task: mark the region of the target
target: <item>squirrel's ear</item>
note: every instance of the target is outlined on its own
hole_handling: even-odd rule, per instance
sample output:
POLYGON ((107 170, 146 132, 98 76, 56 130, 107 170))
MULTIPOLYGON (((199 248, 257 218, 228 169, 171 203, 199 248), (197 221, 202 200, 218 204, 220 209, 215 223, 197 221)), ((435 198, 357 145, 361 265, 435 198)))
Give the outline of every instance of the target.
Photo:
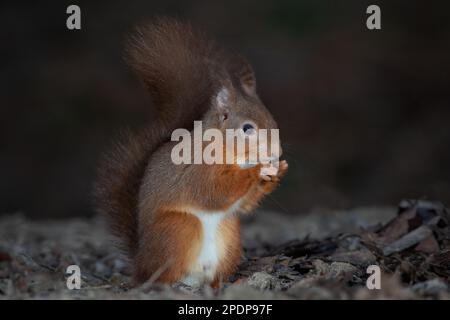
POLYGON ((232 72, 239 83, 241 87, 246 94, 250 96, 256 96, 256 80, 255 75, 253 69, 250 64, 245 57, 239 56, 233 61, 233 68, 232 72))

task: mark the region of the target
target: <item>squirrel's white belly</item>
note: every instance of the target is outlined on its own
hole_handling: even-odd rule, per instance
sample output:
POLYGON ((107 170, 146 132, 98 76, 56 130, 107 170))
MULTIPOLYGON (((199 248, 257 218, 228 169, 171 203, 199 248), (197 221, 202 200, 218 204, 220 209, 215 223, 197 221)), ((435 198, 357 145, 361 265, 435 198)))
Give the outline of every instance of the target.
POLYGON ((236 212, 240 205, 240 201, 238 201, 226 211, 212 211, 214 212, 192 210, 191 214, 195 215, 200 221, 202 226, 202 232, 203 236, 199 254, 192 264, 188 275, 180 281, 191 286, 199 286, 203 284, 214 280, 216 273, 217 267, 221 259, 226 245, 220 235, 219 230, 221 222, 232 214, 236 212))

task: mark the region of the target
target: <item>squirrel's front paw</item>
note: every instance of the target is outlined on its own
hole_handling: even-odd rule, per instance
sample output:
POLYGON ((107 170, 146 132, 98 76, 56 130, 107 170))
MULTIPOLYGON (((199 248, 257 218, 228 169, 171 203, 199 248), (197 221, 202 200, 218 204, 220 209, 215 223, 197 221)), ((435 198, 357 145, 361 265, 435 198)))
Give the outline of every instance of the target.
POLYGON ((287 171, 288 167, 288 164, 286 160, 283 160, 279 162, 278 167, 275 166, 271 163, 265 166, 262 166, 260 170, 260 176, 264 181, 271 182, 276 182, 280 180, 284 175, 287 171))
POLYGON ((282 178, 284 176, 288 169, 288 164, 286 160, 282 160, 279 165, 278 175, 277 173, 278 178, 282 178))

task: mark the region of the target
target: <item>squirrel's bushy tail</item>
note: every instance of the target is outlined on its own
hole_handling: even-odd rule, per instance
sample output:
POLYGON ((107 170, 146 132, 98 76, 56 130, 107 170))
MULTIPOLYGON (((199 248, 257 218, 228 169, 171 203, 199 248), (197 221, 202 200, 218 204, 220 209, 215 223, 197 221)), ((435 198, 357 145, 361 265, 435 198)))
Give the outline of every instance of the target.
POLYGON ((100 166, 94 192, 95 201, 96 201, 97 212, 106 218, 113 234, 120 240, 119 247, 131 256, 134 256, 139 244, 138 237, 138 228, 137 211, 139 192, 141 181, 144 174, 148 159, 161 142, 165 140, 166 129, 160 127, 156 131, 154 126, 138 134, 135 134, 128 131, 123 132, 119 140, 111 150, 105 154, 100 166))
POLYGON ((223 64, 221 50, 217 48, 213 42, 206 39, 204 35, 194 30, 190 25, 168 18, 162 18, 151 24, 137 29, 137 32, 128 41, 126 59, 149 90, 157 112, 157 119, 145 130, 138 134, 126 133, 121 140, 105 157, 100 167, 98 179, 95 188, 95 196, 98 212, 107 217, 113 233, 122 240, 123 249, 133 257, 138 247, 138 223, 137 210, 140 187, 150 155, 163 143, 170 140, 171 132, 177 128, 192 128, 194 120, 200 119, 209 106, 212 97, 224 72, 219 66, 223 64))
POLYGON ((170 18, 159 18, 152 24, 138 28, 136 33, 129 38, 127 49, 127 62, 136 72, 150 92, 156 109, 160 118, 165 120, 177 127, 187 127, 192 126, 192 121, 201 118, 210 104, 211 98, 226 75, 224 67, 225 54, 215 43, 190 25, 170 18))

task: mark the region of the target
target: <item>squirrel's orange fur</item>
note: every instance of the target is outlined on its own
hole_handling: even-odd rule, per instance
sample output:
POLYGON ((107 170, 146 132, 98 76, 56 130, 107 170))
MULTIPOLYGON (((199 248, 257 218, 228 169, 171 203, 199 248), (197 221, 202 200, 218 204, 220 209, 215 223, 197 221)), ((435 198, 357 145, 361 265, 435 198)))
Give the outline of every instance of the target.
POLYGON ((261 164, 244 169, 236 164, 191 165, 187 164, 175 165, 170 157, 174 142, 170 141, 172 131, 177 128, 193 129, 193 120, 202 120, 206 128, 215 128, 224 131, 229 128, 240 128, 243 122, 250 120, 260 128, 270 129, 277 128, 275 122, 256 94, 256 83, 252 69, 244 59, 226 55, 221 49, 187 24, 165 18, 139 30, 128 45, 128 60, 149 90, 158 112, 158 118, 143 132, 136 134, 128 134, 111 153, 105 156, 96 187, 99 212, 108 217, 113 231, 121 239, 133 265, 135 282, 140 283, 150 279, 161 282, 172 283, 191 276, 213 284, 224 281, 234 272, 240 261, 241 252, 239 220, 235 213, 247 213, 255 208, 262 197, 274 189, 287 168, 287 162, 281 162, 278 175, 265 180, 261 176, 261 164), (224 106, 215 101, 219 91, 225 89, 228 94, 224 106), (213 244, 208 243, 206 236, 213 238, 213 244), (208 254, 212 257, 209 265, 208 254))

